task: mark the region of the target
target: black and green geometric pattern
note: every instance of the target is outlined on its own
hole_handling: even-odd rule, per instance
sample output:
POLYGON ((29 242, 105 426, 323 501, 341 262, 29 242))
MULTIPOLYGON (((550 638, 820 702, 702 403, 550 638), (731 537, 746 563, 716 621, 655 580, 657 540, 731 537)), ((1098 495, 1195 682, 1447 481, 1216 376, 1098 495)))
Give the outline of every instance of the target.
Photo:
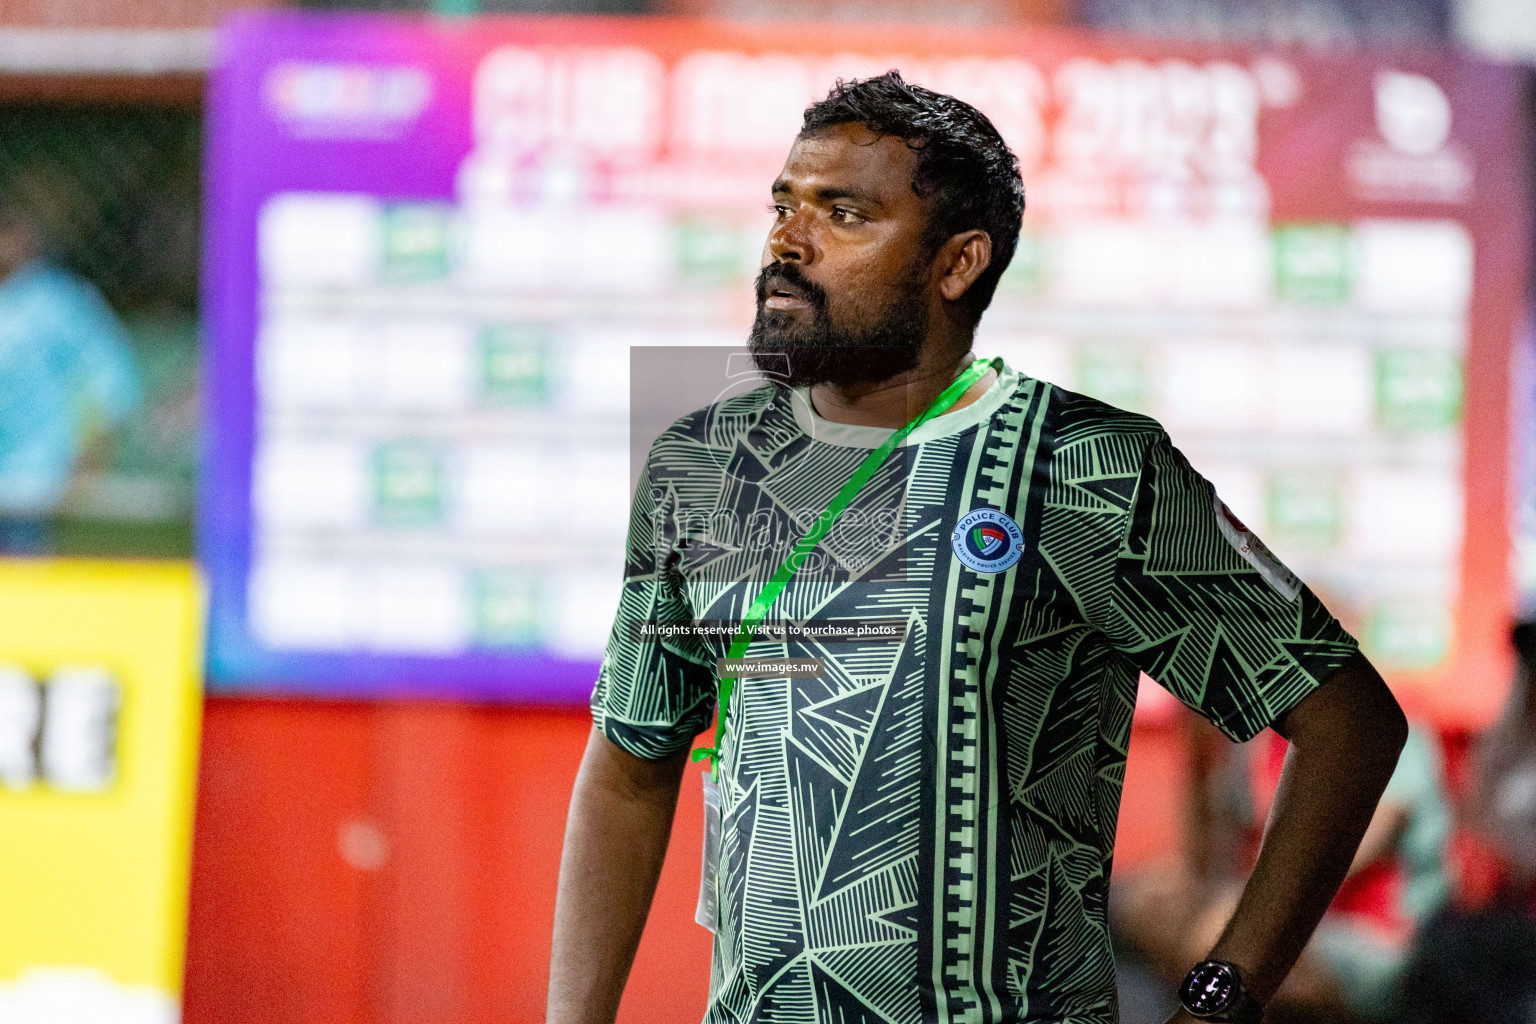
MULTIPOLYGON (((821 564, 791 581, 772 613, 782 619, 906 619, 902 643, 755 642, 747 657, 824 657, 824 678, 746 679, 734 693, 720 771, 723 826, 709 1023, 912 1024, 922 1021, 1029 1021, 1104 1024, 1117 1020, 1105 906, 1138 672, 1144 671, 1240 741, 1284 714, 1355 652, 1355 643, 1306 588, 1289 600, 1243 558, 1219 529, 1212 486, 1191 469, 1155 422, 1008 371, 983 401, 930 423, 885 465, 848 513, 865 526, 895 508, 901 528, 833 530, 821 564), (1009 513, 1025 534, 1024 556, 1004 573, 975 573, 953 555, 949 535, 959 517, 983 505, 1009 513)), ((867 452, 809 434, 793 393, 765 388, 682 419, 655 443, 633 507, 623 601, 592 700, 595 721, 619 747, 651 759, 688 746, 714 716, 714 663, 726 642, 636 643, 627 622, 737 618, 805 526, 867 452)))

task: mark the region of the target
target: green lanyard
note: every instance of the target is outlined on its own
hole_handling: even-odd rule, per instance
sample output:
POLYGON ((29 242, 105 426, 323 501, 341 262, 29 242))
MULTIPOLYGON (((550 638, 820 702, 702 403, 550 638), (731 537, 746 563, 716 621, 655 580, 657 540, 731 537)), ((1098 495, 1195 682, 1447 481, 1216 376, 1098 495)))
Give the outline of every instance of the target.
MULTIPOLYGON (((831 529, 862 488, 874 475, 888 456, 919 426, 943 414, 990 368, 1002 369, 999 360, 978 359, 942 392, 922 414, 892 434, 885 442, 866 457, 847 482, 837 493, 809 531, 799 542, 750 604, 731 643, 727 656, 731 660, 740 660, 752 642, 757 628, 771 606, 810 553, 831 529)), ((736 681, 736 677, 722 677, 719 683, 714 747, 694 749, 692 761, 710 759, 712 776, 718 777, 719 748, 722 744, 730 700, 736 681)))

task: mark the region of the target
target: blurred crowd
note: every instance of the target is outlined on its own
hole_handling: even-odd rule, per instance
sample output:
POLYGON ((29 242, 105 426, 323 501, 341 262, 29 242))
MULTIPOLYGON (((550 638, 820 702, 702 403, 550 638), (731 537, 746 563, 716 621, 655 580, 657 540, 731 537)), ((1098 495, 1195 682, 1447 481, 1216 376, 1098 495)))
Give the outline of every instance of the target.
MULTIPOLYGON (((1265 1020, 1317 1024, 1525 1024, 1536 1019, 1536 621, 1526 621, 1512 630, 1519 661, 1508 702, 1496 724, 1478 738, 1442 731, 1418 721, 1340 892, 1265 1020)), ((1175 1005, 1175 990, 1188 964, 1202 959, 1229 919, 1258 848, 1285 756, 1285 741, 1270 731, 1243 747, 1230 745, 1202 720, 1190 714, 1182 719, 1189 762, 1183 849, 1178 859, 1116 880, 1110 915, 1120 957, 1125 1024, 1162 1021, 1175 1005)))

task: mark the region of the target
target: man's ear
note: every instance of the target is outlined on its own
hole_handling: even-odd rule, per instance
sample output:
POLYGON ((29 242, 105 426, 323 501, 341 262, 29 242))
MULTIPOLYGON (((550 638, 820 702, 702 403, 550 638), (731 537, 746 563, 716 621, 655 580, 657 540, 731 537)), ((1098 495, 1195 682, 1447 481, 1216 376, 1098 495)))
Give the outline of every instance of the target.
POLYGON ((945 268, 939 280, 940 293, 946 301, 958 301, 992 262, 992 242, 987 232, 979 229, 973 229, 950 237, 941 250, 938 265, 945 268))

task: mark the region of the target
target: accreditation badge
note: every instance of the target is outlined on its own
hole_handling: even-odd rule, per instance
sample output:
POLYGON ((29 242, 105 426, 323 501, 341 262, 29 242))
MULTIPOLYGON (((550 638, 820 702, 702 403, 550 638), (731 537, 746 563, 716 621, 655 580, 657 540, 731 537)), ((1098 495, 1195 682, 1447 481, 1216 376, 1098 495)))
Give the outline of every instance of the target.
POLYGON ((718 908, 717 879, 721 842, 721 809, 718 787, 709 771, 701 772, 704 806, 704 838, 700 887, 694 921, 713 933, 717 930, 718 908))

